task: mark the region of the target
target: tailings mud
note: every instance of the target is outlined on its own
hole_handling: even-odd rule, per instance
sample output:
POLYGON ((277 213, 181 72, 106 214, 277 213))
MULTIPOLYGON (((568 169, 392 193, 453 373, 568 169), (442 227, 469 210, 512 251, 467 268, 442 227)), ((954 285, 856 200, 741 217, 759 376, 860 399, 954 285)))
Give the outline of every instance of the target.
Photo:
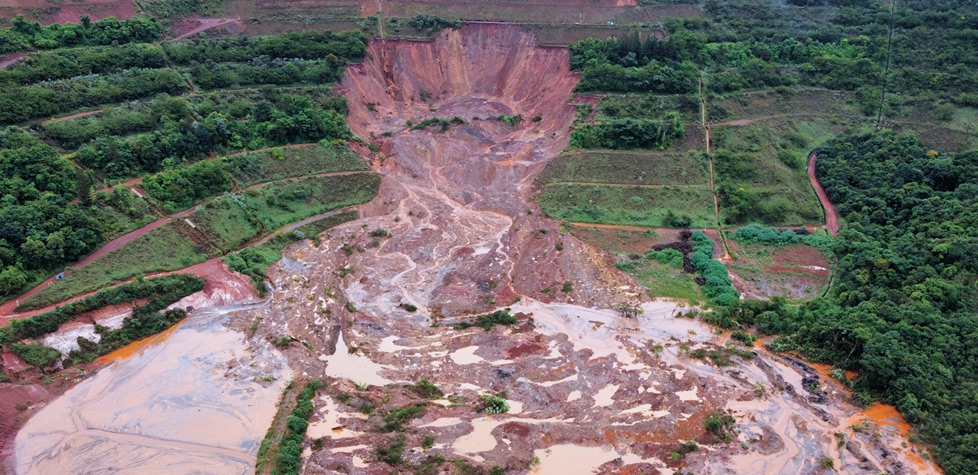
POLYGON ((185 473, 196 472, 237 474, 252 472, 259 444, 272 419, 281 392, 290 375, 282 356, 269 346, 249 346, 242 335, 224 327, 227 312, 256 307, 239 305, 192 311, 186 320, 164 333, 133 344, 103 358, 115 362, 66 392, 32 417, 16 436, 16 473, 27 474, 114 472, 119 473, 185 473))

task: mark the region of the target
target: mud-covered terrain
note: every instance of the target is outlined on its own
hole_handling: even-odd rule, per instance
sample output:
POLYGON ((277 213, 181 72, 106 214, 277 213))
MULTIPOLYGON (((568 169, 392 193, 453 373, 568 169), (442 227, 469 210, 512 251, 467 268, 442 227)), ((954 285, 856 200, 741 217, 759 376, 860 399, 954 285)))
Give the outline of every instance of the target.
POLYGON ((917 460, 896 427, 871 421, 846 401, 847 393, 806 364, 754 347, 726 350, 728 336, 680 315, 691 310, 671 301, 649 301, 628 277, 616 271, 609 256, 565 233, 560 224, 545 218, 533 202, 534 180, 549 159, 567 145, 574 110, 568 104, 576 78, 568 69, 568 50, 538 47, 533 36, 504 25, 471 25, 441 34, 435 42, 372 41, 365 63, 351 66, 340 90, 349 100, 349 127, 369 145, 360 150, 384 176, 379 196, 362 208, 364 218, 332 229, 317 246, 309 242, 292 247, 269 273, 275 296, 268 306, 237 314, 234 322, 244 331, 261 315, 257 339, 299 341, 284 353, 303 378, 319 378, 328 383, 316 401, 308 436, 321 441, 305 452, 305 473, 389 473, 393 469, 377 455, 403 437, 406 449, 398 470, 420 470, 435 455, 488 469, 499 465, 509 473, 672 472, 678 467, 698 473, 819 473, 829 462, 841 473, 919 473, 935 469, 917 460), (511 327, 453 329, 453 324, 508 306, 519 322, 511 327), (510 404, 509 413, 491 416, 481 411, 481 394, 503 394, 510 404), (446 392, 445 398, 427 400, 411 386, 424 377, 446 392), (416 418, 391 426, 391 410, 424 403, 416 418), (708 415, 720 419, 730 413, 735 421, 712 433, 705 428, 708 415), (642 316, 624 319, 615 309, 623 304, 642 305, 642 316), (683 456, 682 441, 697 440, 699 449, 683 456), (701 348, 717 362, 691 357, 701 348))

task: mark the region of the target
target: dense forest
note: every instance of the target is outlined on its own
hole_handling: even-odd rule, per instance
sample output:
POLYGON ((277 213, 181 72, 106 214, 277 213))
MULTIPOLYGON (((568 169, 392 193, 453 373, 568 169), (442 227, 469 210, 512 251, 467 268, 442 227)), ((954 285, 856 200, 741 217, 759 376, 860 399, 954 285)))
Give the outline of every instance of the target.
MULTIPOLYGON (((717 310, 707 320, 728 327, 754 323, 761 332, 783 336, 771 346, 779 350, 796 349, 814 359, 857 373, 853 383, 857 398, 865 404, 878 399, 895 405, 908 421, 918 425, 920 440, 932 445, 938 462, 949 473, 973 473, 978 447, 974 442, 978 429, 978 314, 978 238, 973 231, 978 228, 978 151, 947 155, 924 147, 916 138, 885 131, 878 134, 841 137, 818 149, 817 174, 846 224, 829 248, 839 257, 835 282, 829 295, 798 307, 787 306, 782 298, 768 302, 741 301, 717 310)), ((749 228, 741 238, 778 244, 806 240, 821 248, 830 245, 821 239, 749 228)))
MULTIPOLYGON (((651 36, 643 42, 637 32, 620 39, 588 39, 571 46, 571 68, 583 72, 577 89, 584 92, 639 92, 681 94, 696 93, 696 77, 702 73, 710 92, 723 93, 743 90, 797 86, 809 86, 856 92, 867 112, 877 111, 883 87, 894 93, 926 96, 927 100, 962 105, 978 105, 978 51, 974 47, 978 38, 978 10, 953 0, 899 2, 892 12, 873 1, 830 2, 841 8, 827 9, 812 6, 811 12, 774 6, 753 0, 709 0, 705 4, 708 19, 668 19, 663 24, 668 35, 663 39, 651 36), (888 43, 892 24, 892 43, 888 43)), ((893 107, 910 98, 896 98, 893 107)))
POLYGON ((918 424, 926 442, 934 445, 937 459, 948 473, 969 473, 978 459, 978 401, 974 398, 978 387, 978 239, 974 232, 978 227, 978 151, 949 155, 926 149, 914 137, 883 134, 839 138, 818 150, 818 177, 846 223, 833 249, 840 256, 836 282, 829 297, 804 306, 797 315, 772 328, 810 356, 859 373, 855 388, 894 404, 910 422, 918 424))

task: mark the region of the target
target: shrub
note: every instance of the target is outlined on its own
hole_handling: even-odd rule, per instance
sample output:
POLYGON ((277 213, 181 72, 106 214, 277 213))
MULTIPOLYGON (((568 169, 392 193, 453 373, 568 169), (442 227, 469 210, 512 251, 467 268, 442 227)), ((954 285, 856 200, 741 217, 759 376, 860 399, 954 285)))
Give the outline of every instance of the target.
POLYGON ((426 379, 421 379, 414 386, 414 391, 428 399, 436 399, 442 397, 444 394, 439 388, 430 381, 426 379))
POLYGON ((508 412, 509 408, 509 405, 505 398, 499 396, 486 394, 481 396, 484 402, 483 410, 488 414, 498 414, 508 412))
POLYGON ((715 304, 719 306, 731 305, 739 300, 739 293, 734 289, 726 267, 720 262, 712 259, 714 243, 701 231, 695 231, 690 238, 693 243, 693 252, 690 256, 691 263, 704 279, 703 289, 707 297, 715 304))
POLYGON ((10 349, 26 362, 31 365, 40 368, 44 368, 52 365, 60 358, 61 353, 54 349, 43 345, 31 344, 15 344, 10 344, 10 349))
POLYGON ((669 112, 660 120, 623 118, 603 122, 595 124, 584 124, 579 126, 572 131, 570 144, 574 147, 588 149, 663 149, 668 147, 673 141, 685 135, 685 128, 679 114, 675 112, 669 112))

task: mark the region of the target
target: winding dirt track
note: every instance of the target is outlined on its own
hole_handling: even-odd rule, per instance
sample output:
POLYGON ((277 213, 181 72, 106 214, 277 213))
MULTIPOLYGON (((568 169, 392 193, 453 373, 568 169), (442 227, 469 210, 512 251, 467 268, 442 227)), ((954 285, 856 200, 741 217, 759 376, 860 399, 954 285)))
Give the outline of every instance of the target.
POLYGON ((809 157, 807 164, 807 171, 811 183, 825 212, 826 221, 825 226, 829 233, 833 236, 837 235, 839 228, 839 222, 837 214, 833 204, 829 200, 824 189, 818 181, 816 177, 815 170, 816 153, 812 152, 809 157))

